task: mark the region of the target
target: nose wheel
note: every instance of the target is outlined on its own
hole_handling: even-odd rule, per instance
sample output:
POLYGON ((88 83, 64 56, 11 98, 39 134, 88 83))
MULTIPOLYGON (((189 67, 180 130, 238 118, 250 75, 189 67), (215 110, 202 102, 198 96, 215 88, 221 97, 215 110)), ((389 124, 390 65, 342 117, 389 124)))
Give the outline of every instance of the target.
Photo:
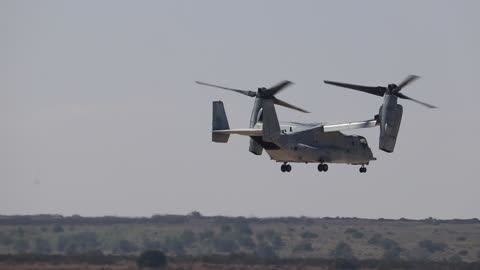
POLYGON ((360 167, 359 172, 362 173, 366 173, 367 172, 367 168, 362 165, 362 167, 360 167))
POLYGON ((328 170, 328 165, 323 163, 320 163, 317 168, 319 170, 317 171, 323 172, 327 172, 328 170))
POLYGON ((291 165, 290 165, 286 163, 285 163, 281 165, 281 171, 284 172, 290 172, 292 168, 291 165))

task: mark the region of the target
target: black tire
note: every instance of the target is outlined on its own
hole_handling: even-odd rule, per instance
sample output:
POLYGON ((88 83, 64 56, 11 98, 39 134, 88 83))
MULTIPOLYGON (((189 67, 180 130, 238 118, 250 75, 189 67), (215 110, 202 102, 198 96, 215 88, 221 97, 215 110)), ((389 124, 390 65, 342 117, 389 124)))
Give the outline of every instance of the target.
POLYGON ((282 172, 286 172, 286 167, 283 163, 283 165, 281 165, 281 170, 282 172))
POLYGON ((323 171, 326 172, 327 172, 329 168, 328 164, 321 164, 323 165, 322 168, 323 166, 323 171))
POLYGON ((291 165, 287 164, 289 165, 286 165, 286 171, 289 172, 290 172, 292 168, 291 165))
POLYGON ((319 172, 322 172, 323 170, 323 164, 319 164, 317 168, 319 172))

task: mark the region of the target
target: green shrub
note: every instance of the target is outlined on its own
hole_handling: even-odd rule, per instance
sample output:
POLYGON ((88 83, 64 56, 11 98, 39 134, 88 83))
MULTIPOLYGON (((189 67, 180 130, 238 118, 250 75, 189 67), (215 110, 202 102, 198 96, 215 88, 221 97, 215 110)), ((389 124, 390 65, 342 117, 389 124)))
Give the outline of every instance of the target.
POLYGON ((274 247, 266 243, 261 243, 260 246, 259 244, 255 250, 255 255, 261 258, 276 258, 277 256, 274 247))
POLYGON ((255 244, 251 238, 251 237, 246 235, 242 235, 240 236, 239 236, 235 239, 237 243, 241 246, 246 248, 251 249, 255 248, 256 245, 255 244))
POLYGON ((99 248, 100 244, 98 240, 97 234, 93 232, 83 232, 70 235, 62 235, 58 238, 57 245, 57 251, 64 252, 68 254, 78 254, 87 252, 92 250, 96 250, 99 248))
POLYGON ((280 234, 275 231, 271 229, 269 229, 262 232, 259 232, 255 235, 258 242, 262 243, 265 242, 269 243, 272 247, 276 249, 281 248, 284 244, 280 234))
POLYGON ((167 258, 163 252, 156 250, 149 250, 141 253, 139 257, 138 257, 136 261, 137 265, 140 269, 145 267, 154 268, 162 268, 167 266, 167 258))
POLYGON ((202 232, 201 231, 198 235, 198 238, 202 241, 210 240, 214 238, 215 237, 215 233, 211 230, 206 230, 202 232))
POLYGON ((308 232, 303 232, 300 236, 304 239, 310 239, 317 238, 318 236, 318 234, 307 231, 308 232))
POLYGON ((383 236, 381 234, 377 233, 373 235, 368 241, 368 243, 373 245, 377 245, 381 244, 382 240, 383 240, 383 236))
POLYGON ((380 234, 376 233, 378 234, 373 235, 368 241, 369 244, 378 246, 383 248, 384 249, 384 253, 382 257, 383 259, 392 260, 396 260, 400 258, 401 253, 403 250, 397 242, 391 239, 385 238, 380 234))
POLYGON ((0 233, 0 244, 5 246, 9 246, 10 245, 14 242, 12 237, 9 235, 5 233, 1 232, 0 233))
POLYGON ((352 248, 347 243, 343 242, 339 242, 336 246, 334 250, 331 251, 330 255, 332 258, 339 259, 354 259, 355 257, 352 248))
POLYGON ((143 242, 143 246, 145 250, 153 250, 160 249, 162 245, 161 245, 160 241, 151 240, 147 239, 144 239, 143 242))
POLYGON ((235 233, 240 234, 248 235, 248 236, 252 235, 252 231, 249 225, 246 221, 239 221, 234 223, 233 222, 232 228, 235 233))
POLYGON ((53 232, 58 233, 64 232, 64 228, 60 225, 59 224, 55 224, 52 229, 53 232))
POLYGON ((196 239, 194 232, 190 230, 185 230, 180 234, 179 239, 183 244, 184 246, 188 246, 194 243, 196 239))
POLYGON ((23 239, 19 239, 15 241, 13 245, 14 245, 14 248, 17 253, 23 253, 27 252, 30 248, 30 244, 27 240, 23 239))
POLYGON ((35 242, 34 252, 40 254, 50 254, 52 250, 49 241, 46 240, 41 238, 36 238, 34 244, 35 242))
POLYGON ((120 254, 124 255, 132 253, 138 251, 138 247, 133 243, 127 240, 123 239, 121 240, 120 240, 115 244, 113 248, 113 252, 116 254, 120 254))
POLYGON ((419 245, 420 247, 425 249, 432 253, 439 251, 441 252, 445 250, 448 246, 444 243, 438 242, 434 242, 430 240, 423 240, 419 242, 419 245))
POLYGON ((307 241, 304 241, 296 245, 293 249, 294 252, 300 251, 309 252, 313 251, 313 248, 311 243, 307 241))
POLYGON ((351 234, 353 238, 354 238, 358 239, 363 238, 364 234, 364 233, 356 229, 352 228, 348 228, 345 232, 347 234, 351 234))
POLYGON ((172 252, 178 255, 181 255, 185 253, 183 242, 178 239, 178 237, 168 237, 165 239, 164 246, 165 250, 168 251, 172 252))
POLYGON ((238 246, 236 242, 234 240, 226 238, 218 237, 213 240, 213 247, 214 247, 216 251, 224 253, 232 253, 237 251, 238 250, 238 246))

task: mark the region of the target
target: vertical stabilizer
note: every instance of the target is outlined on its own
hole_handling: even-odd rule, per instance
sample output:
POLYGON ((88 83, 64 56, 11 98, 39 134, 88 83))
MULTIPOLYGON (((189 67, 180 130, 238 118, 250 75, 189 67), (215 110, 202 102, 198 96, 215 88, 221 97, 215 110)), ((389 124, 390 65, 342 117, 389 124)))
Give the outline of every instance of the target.
POLYGON ((262 104, 263 110, 263 140, 269 142, 277 142, 280 137, 280 127, 276 112, 275 110, 273 101, 270 99, 264 99, 262 104))
MULTIPOLYGON (((229 129, 229 125, 224 106, 222 101, 214 101, 213 104, 213 112, 212 127, 212 131, 218 130, 227 130, 229 129)), ((214 133, 212 132, 212 141, 214 142, 223 143, 227 143, 230 135, 228 134, 220 134, 214 133)))

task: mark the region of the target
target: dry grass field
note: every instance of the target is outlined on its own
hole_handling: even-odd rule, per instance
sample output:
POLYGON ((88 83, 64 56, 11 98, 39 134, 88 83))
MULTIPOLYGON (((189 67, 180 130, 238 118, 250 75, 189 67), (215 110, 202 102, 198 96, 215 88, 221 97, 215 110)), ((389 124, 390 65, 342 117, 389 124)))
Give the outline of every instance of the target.
POLYGON ((36 218, 0 217, 0 254, 36 253, 45 254, 77 254, 99 249, 104 254, 127 255, 137 255, 144 249, 159 249, 171 256, 187 255, 198 256, 217 254, 224 255, 234 253, 255 254, 262 257, 297 258, 337 258, 382 259, 451 261, 471 262, 480 260, 480 223, 477 219, 444 221, 431 219, 419 220, 375 220, 351 218, 280 218, 266 219, 250 218, 205 217, 198 215, 187 216, 158 216, 140 219, 116 218, 46 217, 36 218))
MULTIPOLYGON (((273 265, 269 266, 261 265, 243 265, 237 264, 235 265, 223 264, 192 263, 194 264, 171 264, 164 270, 272 270, 276 269, 281 270, 324 270, 328 268, 316 266, 283 266, 273 265)), ((5 270, 87 270, 138 270, 137 266, 131 262, 126 262, 117 264, 104 266, 94 265, 64 265, 42 264, 0 264, 0 269, 5 270)))

